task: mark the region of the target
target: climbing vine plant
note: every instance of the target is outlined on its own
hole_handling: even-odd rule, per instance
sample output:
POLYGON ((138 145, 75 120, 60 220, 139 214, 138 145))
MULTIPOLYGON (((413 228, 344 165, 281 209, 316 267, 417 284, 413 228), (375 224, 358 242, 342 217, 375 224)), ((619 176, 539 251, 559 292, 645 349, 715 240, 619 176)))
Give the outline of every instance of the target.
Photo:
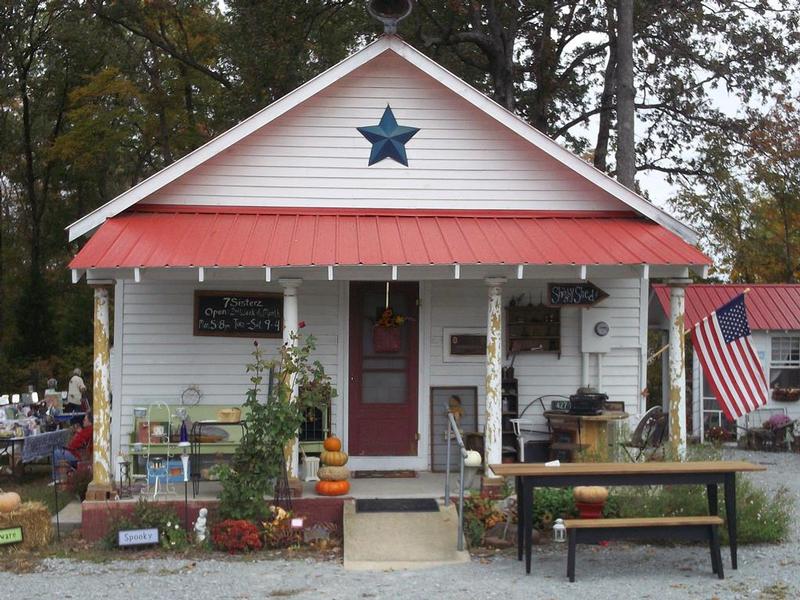
POLYGON ((266 516, 268 504, 264 497, 270 494, 286 463, 284 459, 287 446, 295 437, 309 410, 321 408, 336 395, 329 379, 319 361, 312 361, 310 357, 315 347, 313 335, 306 338, 294 336, 292 343, 281 345, 277 358, 270 360, 265 359, 263 351, 256 341, 252 362, 246 367, 251 376, 251 386, 244 401, 246 430, 229 467, 221 472, 220 516, 225 519, 259 520, 266 516), (299 390, 294 398, 292 391, 299 390))

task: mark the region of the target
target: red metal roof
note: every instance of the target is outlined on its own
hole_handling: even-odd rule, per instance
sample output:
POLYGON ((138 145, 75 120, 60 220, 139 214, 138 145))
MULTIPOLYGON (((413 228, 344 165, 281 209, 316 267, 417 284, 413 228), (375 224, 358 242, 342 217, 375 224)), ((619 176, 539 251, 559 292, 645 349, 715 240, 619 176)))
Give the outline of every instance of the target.
POLYGON ((538 264, 581 265, 659 264, 700 265, 711 263, 707 257, 666 228, 629 212, 572 212, 328 209, 168 206, 143 205, 107 220, 70 263, 72 269, 143 267, 210 267, 344 265, 538 264))
MULTIPOLYGON (((737 295, 750 288, 746 296, 746 305, 750 327, 754 330, 800 330, 800 285, 794 284, 697 284, 686 287, 685 305, 686 327, 691 327, 696 323, 737 295)), ((652 286, 665 313, 669 315, 670 310, 669 287, 661 284, 652 286)))

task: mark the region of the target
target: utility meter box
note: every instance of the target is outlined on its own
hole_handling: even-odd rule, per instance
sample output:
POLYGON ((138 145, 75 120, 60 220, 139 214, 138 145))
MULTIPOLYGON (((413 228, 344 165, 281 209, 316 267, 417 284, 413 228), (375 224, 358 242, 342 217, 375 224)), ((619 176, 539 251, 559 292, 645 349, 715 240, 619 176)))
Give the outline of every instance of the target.
POLYGON ((581 311, 582 334, 581 337, 581 351, 585 353, 606 353, 610 351, 613 345, 614 333, 614 327, 611 316, 611 310, 607 308, 588 308, 581 311))

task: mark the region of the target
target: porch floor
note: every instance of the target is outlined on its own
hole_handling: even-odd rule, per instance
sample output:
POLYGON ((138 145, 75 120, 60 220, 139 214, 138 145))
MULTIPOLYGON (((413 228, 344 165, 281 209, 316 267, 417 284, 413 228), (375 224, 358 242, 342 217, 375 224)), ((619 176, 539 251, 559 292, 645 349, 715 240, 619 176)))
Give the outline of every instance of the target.
MULTIPOLYGON (((352 479, 350 493, 344 497, 357 499, 366 498, 429 498, 444 499, 445 474, 421 471, 413 478, 378 478, 352 479)), ((217 500, 222 486, 216 482, 202 482, 199 487, 199 491, 196 497, 192 497, 191 484, 188 491, 188 499, 192 501, 217 500)), ((174 493, 159 493, 157 500, 162 501, 184 501, 184 489, 182 484, 173 484, 174 493)), ((315 489, 316 482, 301 481, 303 490, 302 499, 329 498, 316 494, 315 489)), ((451 495, 457 494, 458 476, 455 472, 451 477, 451 495)), ((136 502, 139 497, 137 493, 130 498, 120 499, 120 502, 136 502)), ((153 500, 152 492, 148 499, 153 500)))

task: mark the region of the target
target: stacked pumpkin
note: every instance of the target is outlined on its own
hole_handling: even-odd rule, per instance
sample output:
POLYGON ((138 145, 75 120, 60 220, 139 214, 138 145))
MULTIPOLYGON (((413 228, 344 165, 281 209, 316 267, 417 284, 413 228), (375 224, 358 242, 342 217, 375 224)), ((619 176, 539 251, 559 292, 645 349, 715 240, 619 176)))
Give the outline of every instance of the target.
POLYGON ((341 440, 334 436, 330 436, 323 443, 323 450, 320 456, 321 463, 325 466, 320 467, 318 471, 319 481, 316 486, 316 492, 321 495, 328 496, 337 496, 347 494, 350 488, 349 480, 350 476, 349 469, 344 466, 348 460, 348 455, 341 450, 341 440))

